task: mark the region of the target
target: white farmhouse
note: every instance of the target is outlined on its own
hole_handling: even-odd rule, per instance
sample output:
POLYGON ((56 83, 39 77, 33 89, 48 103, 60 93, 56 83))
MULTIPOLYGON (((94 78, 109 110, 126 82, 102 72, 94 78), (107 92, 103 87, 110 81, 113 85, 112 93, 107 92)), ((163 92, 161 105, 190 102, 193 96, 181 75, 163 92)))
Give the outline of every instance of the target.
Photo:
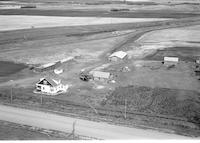
POLYGON ((116 61, 124 59, 127 55, 127 53, 122 51, 119 51, 115 52, 109 56, 109 60, 112 61, 116 61))
POLYGON ((65 85, 61 83, 61 80, 51 78, 47 77, 43 78, 42 78, 39 80, 40 81, 36 83, 36 88, 34 92, 36 93, 40 93, 50 95, 56 95, 62 93, 67 92, 68 86, 69 85, 65 85))

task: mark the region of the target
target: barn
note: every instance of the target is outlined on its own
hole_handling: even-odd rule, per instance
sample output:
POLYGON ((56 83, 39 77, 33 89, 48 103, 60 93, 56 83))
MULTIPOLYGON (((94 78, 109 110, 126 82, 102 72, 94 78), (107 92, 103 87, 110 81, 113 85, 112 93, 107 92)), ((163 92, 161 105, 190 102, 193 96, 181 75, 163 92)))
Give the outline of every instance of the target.
POLYGON ((53 70, 60 66, 61 66, 61 62, 59 60, 58 62, 45 64, 38 67, 36 67, 35 66, 34 71, 39 72, 41 72, 53 70))
POLYGON ((196 60, 196 64, 200 64, 200 58, 199 58, 197 59, 196 60))
POLYGON ((109 72, 95 71, 92 72, 92 73, 94 80, 99 80, 104 81, 109 80, 109 79, 111 75, 109 72))
POLYGON ((164 59, 163 64, 167 66, 175 65, 178 64, 179 60, 179 58, 177 57, 164 57, 164 59))
POLYGON ((109 60, 112 61, 116 61, 123 60, 127 55, 127 53, 122 51, 119 51, 115 52, 109 56, 109 60))

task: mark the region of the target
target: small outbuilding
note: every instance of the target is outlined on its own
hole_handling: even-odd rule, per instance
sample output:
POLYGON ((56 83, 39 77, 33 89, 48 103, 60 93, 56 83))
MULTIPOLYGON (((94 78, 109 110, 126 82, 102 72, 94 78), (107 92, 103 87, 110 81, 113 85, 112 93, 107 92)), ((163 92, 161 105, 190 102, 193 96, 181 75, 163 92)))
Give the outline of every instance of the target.
POLYGON ((36 67, 33 69, 37 72, 41 72, 53 70, 60 66, 61 66, 61 62, 59 60, 58 62, 45 64, 38 67, 36 67))
POLYGON ((197 59, 196 60, 196 64, 200 64, 200 58, 199 58, 197 59))
POLYGON ((68 86, 69 85, 64 85, 61 81, 60 79, 55 79, 48 77, 44 77, 46 78, 41 78, 36 84, 36 88, 34 92, 37 93, 45 94, 50 95, 56 95, 62 93, 67 92, 68 86))
POLYGON ((179 60, 179 58, 177 57, 164 57, 164 59, 163 64, 167 66, 175 65, 178 64, 179 60))
POLYGON ((109 79, 111 75, 109 72, 96 71, 92 71, 94 72, 91 72, 94 79, 95 80, 101 80, 102 81, 109 80, 109 79))
POLYGON ((109 60, 112 61, 116 61, 124 59, 127 55, 127 53, 122 51, 119 51, 115 52, 109 56, 109 60))
POLYGON ((54 69, 54 73, 56 74, 60 74, 63 73, 63 69, 54 69))

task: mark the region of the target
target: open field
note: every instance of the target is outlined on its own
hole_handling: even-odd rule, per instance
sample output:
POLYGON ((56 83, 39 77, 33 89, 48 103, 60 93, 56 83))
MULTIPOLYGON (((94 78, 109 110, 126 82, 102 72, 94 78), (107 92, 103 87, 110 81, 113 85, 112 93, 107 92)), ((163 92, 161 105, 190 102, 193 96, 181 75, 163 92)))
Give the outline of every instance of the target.
MULTIPOLYGON (((75 0, 71 1, 55 0, 50 0, 46 1, 36 0, 28 2, 23 0, 19 0, 15 1, 4 1, 0 2, 0 9, 6 10, 7 9, 14 9, 13 15, 15 13, 25 14, 29 11, 33 12, 30 13, 39 15, 38 14, 42 15, 42 13, 54 15, 63 15, 70 16, 69 13, 73 12, 73 16, 77 13, 73 10, 89 11, 93 12, 89 14, 86 12, 84 12, 83 16, 91 15, 95 16, 95 11, 101 12, 97 15, 106 16, 111 16, 109 13, 110 11, 115 10, 118 12, 114 15, 123 17, 128 15, 133 12, 135 13, 137 10, 137 15, 149 15, 149 13, 158 11, 157 17, 162 14, 164 17, 171 15, 171 16, 175 15, 179 15, 180 12, 185 13, 182 17, 188 12, 199 13, 199 1, 195 1, 191 0, 190 1, 182 0, 163 0, 165 1, 159 0, 161 1, 153 0, 139 0, 127 1, 125 2, 121 0, 115 0, 111 1, 107 0, 75 0), (25 6, 27 5, 36 5, 37 9, 38 10, 29 10, 20 9, 21 6, 25 6), (69 10, 67 14, 59 10, 69 10), (125 12, 128 11, 125 16, 123 13, 125 12), (120 11, 124 12, 119 15, 120 11), (50 10, 58 10, 56 11, 52 11, 50 10), (39 10, 41 10, 39 13, 38 9, 39 10), (43 10, 48 10, 48 13, 47 11, 43 10), (16 8, 17 11, 15 11, 16 8), (164 13, 165 10, 165 15, 164 13)), ((8 11, 4 13, 4 14, 8 14, 8 11)))
MULTIPOLYGON (((195 60, 200 54, 199 46, 200 31, 199 33, 200 22, 198 5, 190 4, 185 4, 185 1, 180 2, 174 1, 169 3, 166 1, 149 2, 138 1, 123 3, 122 1, 76 0, 70 3, 62 0, 50 0, 46 1, 36 0, 34 2, 38 7, 34 9, 12 9, 0 10, 0 32, 0 65, 3 65, 0 71, 0 103, 4 104, 59 114, 115 124, 125 125, 130 127, 149 128, 156 130, 194 137, 200 137, 200 100, 200 84, 198 78, 195 74, 195 60), (65 83, 70 85, 68 92, 57 96, 48 96, 32 93, 35 88, 35 84, 41 77, 48 76, 54 76, 53 70, 41 72, 34 72, 32 68, 45 64, 62 60, 68 58, 72 58, 72 60, 62 63, 60 67, 64 72, 57 76, 65 83), (86 69, 86 71, 95 70, 110 72, 113 76, 114 82, 108 81, 98 81, 94 80, 86 82, 79 79, 79 74, 82 69, 86 69), (125 51, 128 55, 126 59, 116 62, 112 62, 108 60, 108 56, 114 52, 120 50, 125 51), (164 56, 177 56, 181 59, 177 65, 169 68, 162 63, 164 56), (123 71, 124 67, 128 67, 129 71, 123 71), (129 11, 119 11, 124 8, 129 11), (13 96, 11 105, 11 90, 13 96), (114 8, 114 12, 110 10, 114 8)), ((23 3, 28 1, 23 0, 18 0, 23 3)))
POLYGON ((26 29, 34 28, 51 27, 70 26, 92 25, 105 24, 109 24, 128 23, 146 22, 153 21, 159 21, 168 20, 170 19, 154 18, 109 18, 89 17, 58 17, 48 16, 50 17, 44 16, 22 16, 18 15, 13 16, 9 15, 9 16, 0 15, 0 21, 5 21, 2 23, 0 23, 0 30, 3 31, 13 30, 26 29), (23 23, 21 22, 22 20, 23 22, 23 23))
MULTIPOLYGON (((128 51, 131 57, 138 58, 142 58, 146 56, 150 56, 150 55, 155 53, 158 50, 162 50, 166 48, 171 48, 165 50, 169 51, 171 49, 175 51, 177 50, 176 48, 180 49, 180 50, 177 51, 177 54, 171 54, 171 56, 176 55, 179 53, 180 58, 184 61, 181 57, 186 57, 183 59, 187 59, 187 57, 191 60, 192 58, 194 62, 196 57, 197 58, 199 54, 199 47, 198 49, 199 44, 199 40, 200 34, 198 30, 199 30, 199 26, 187 26, 189 27, 178 28, 174 28, 161 30, 157 30, 150 32, 148 32, 135 41, 136 42, 129 43, 129 51, 128 51), (181 50, 181 46, 182 48, 183 46, 183 53, 181 50), (135 47, 137 46, 135 45, 141 45, 139 46, 135 47), (181 52, 182 52, 182 55, 181 56, 181 52)), ((170 56, 170 54, 162 54, 162 56, 158 59, 161 61, 163 56, 170 56)))
POLYGON ((55 10, 49 9, 45 10, 41 9, 7 9, 5 10, 0 10, 0 15, 29 15, 48 16, 59 16, 78 17, 112 17, 131 18, 182 18, 199 16, 199 14, 190 12, 189 13, 181 12, 177 12, 174 10, 150 10, 141 10, 130 12, 112 12, 105 10, 70 10, 55 10))

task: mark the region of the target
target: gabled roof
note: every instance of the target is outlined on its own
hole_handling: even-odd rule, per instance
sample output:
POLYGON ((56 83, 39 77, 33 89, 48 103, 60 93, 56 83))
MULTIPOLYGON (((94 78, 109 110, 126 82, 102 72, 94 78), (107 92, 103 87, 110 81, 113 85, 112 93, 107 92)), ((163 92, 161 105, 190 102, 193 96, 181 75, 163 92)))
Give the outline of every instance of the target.
POLYGON ((113 57, 117 57, 121 59, 123 59, 127 54, 127 53, 122 51, 118 51, 116 52, 115 52, 109 56, 110 58, 113 57))
POLYGON ((108 72, 94 71, 93 73, 93 77, 105 78, 109 78, 110 77, 110 73, 108 72))
POLYGON ((44 77, 46 78, 42 78, 37 84, 43 84, 41 82, 45 80, 52 86, 57 86, 59 83, 60 82, 56 80, 48 77, 44 77))

